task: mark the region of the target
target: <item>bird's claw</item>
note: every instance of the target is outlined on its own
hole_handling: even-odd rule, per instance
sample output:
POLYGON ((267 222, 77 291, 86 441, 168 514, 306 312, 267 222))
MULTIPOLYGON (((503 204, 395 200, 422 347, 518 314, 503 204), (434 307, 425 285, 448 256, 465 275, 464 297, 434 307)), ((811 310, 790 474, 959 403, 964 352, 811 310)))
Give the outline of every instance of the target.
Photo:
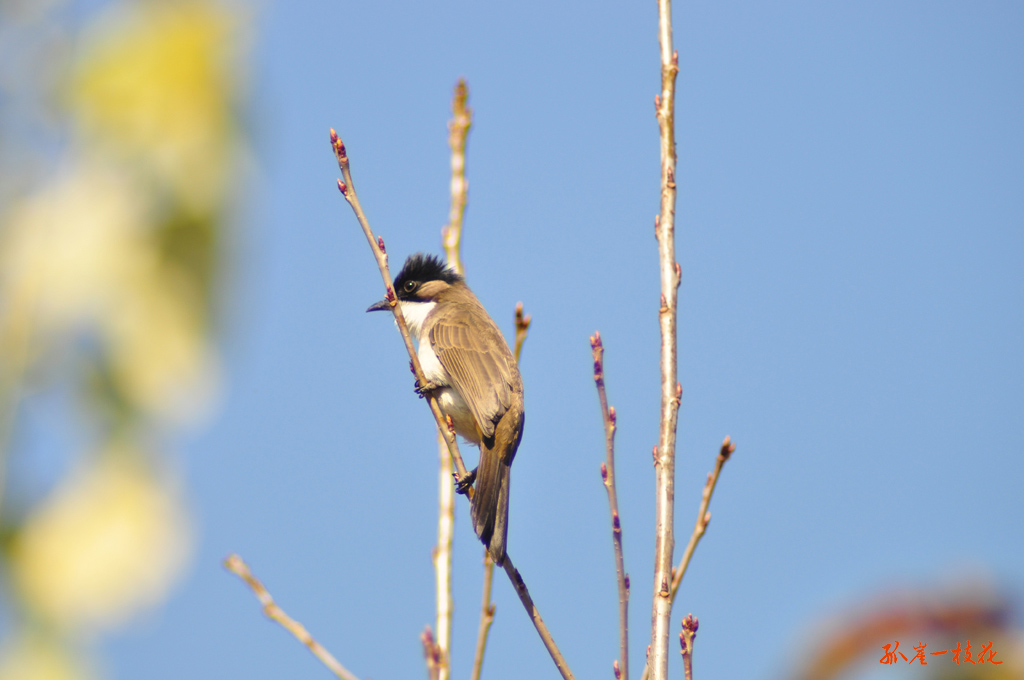
POLYGON ((477 469, 474 469, 461 478, 456 478, 455 485, 455 489, 458 494, 466 494, 468 490, 473 484, 477 475, 477 469))
POLYGON ((440 387, 440 385, 432 381, 421 382, 417 379, 414 383, 414 391, 420 398, 424 398, 429 393, 434 391, 440 387))

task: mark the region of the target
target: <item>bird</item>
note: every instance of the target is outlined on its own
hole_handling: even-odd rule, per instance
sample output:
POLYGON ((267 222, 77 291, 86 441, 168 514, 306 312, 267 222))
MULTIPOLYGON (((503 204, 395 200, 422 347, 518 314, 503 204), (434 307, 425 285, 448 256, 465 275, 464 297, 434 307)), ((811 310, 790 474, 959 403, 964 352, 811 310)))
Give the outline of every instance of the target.
MULTIPOLYGON (((462 488, 475 482, 471 503, 471 515, 476 533, 498 566, 503 565, 506 556, 510 478, 510 468, 522 438, 525 415, 522 378, 516 361, 502 333, 462 277, 437 256, 417 252, 407 259, 393 284, 395 298, 412 337, 417 340, 417 355, 427 382, 416 381, 414 389, 421 397, 428 393, 435 397, 442 413, 450 417, 456 433, 480 449, 479 463, 462 488)), ((391 310, 391 302, 386 298, 368 307, 367 312, 391 310)))

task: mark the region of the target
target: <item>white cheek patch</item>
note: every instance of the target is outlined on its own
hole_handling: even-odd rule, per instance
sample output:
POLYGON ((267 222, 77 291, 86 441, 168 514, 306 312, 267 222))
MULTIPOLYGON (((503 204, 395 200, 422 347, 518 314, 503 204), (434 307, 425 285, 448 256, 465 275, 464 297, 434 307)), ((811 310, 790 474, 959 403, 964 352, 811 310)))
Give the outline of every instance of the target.
POLYGON ((433 310, 437 303, 432 301, 427 302, 400 301, 400 309, 411 334, 418 339, 426 319, 433 310))

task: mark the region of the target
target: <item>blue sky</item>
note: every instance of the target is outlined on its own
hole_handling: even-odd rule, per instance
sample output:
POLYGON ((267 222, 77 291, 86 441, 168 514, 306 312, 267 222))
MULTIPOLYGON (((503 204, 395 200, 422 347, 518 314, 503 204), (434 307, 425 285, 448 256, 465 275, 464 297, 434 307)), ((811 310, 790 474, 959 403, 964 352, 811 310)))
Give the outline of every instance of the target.
MULTIPOLYGON (((656 4, 527 1, 512 3, 269 3, 256 12, 249 120, 258 164, 228 256, 234 266, 223 341, 227 386, 219 414, 183 444, 199 539, 194 565, 165 608, 104 645, 114 677, 328 677, 304 648, 262 617, 252 596, 219 565, 228 552, 240 552, 283 605, 361 678, 422 677, 420 631, 434 619, 431 553, 436 531, 436 450, 430 413, 414 395, 401 340, 390 320, 362 311, 383 294, 374 262, 349 208, 338 194, 327 130, 334 126, 348 145, 361 201, 397 267, 413 251, 437 251, 448 204, 447 123, 452 86, 466 76, 475 117, 468 150, 469 201, 463 250, 468 282, 510 338, 516 301, 535 319, 522 357, 528 424, 513 470, 509 549, 577 677, 609 677, 617 649, 616 594, 607 505, 598 470, 605 451, 587 337, 598 329, 605 340, 608 399, 618 409, 617 468, 631 600, 632 672, 638 675, 649 635, 654 509, 651 457, 658 422, 658 279, 653 219, 658 209, 658 134, 652 101, 659 87, 656 4)), ((774 677, 794 667, 817 620, 884 592, 985 578, 1018 597, 1023 589, 1024 263, 1024 10, 1016 3, 678 3, 673 17, 679 59, 677 248, 682 270, 679 347, 682 402, 677 466, 677 558, 692 528, 704 478, 726 433, 738 444, 713 500, 711 525, 679 593, 673 619, 692 611, 700 620, 695 665, 700 678, 774 677)), ((507 580, 495 577, 496 617, 484 671, 489 679, 557 676, 507 580)), ((456 677, 468 677, 477 625, 481 553, 462 503, 456 516, 454 665, 456 677)))

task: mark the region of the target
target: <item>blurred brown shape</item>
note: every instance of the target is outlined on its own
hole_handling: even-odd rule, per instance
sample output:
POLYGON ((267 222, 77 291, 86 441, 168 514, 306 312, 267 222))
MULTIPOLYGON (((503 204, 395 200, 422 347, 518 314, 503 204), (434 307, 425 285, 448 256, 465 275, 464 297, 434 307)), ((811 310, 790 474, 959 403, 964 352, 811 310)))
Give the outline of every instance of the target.
MULTIPOLYGON (((800 668, 789 676, 795 680, 826 680, 842 677, 854 677, 856 669, 864 665, 878 665, 885 652, 884 645, 901 642, 900 650, 912 661, 915 654, 914 645, 925 641, 928 676, 938 678, 965 678, 983 675, 990 680, 1024 677, 1020 648, 1022 632, 1012 627, 1013 609, 1007 598, 985 584, 971 583, 962 588, 927 591, 896 591, 840 613, 813 627, 821 633, 809 635, 800 645, 805 660, 800 668), (980 653, 982 646, 991 639, 1001 665, 955 663, 948 654, 932 655, 933 651, 942 651, 941 644, 972 640, 975 653, 980 653)), ((904 665, 909 663, 899 658, 897 663, 904 665)))

